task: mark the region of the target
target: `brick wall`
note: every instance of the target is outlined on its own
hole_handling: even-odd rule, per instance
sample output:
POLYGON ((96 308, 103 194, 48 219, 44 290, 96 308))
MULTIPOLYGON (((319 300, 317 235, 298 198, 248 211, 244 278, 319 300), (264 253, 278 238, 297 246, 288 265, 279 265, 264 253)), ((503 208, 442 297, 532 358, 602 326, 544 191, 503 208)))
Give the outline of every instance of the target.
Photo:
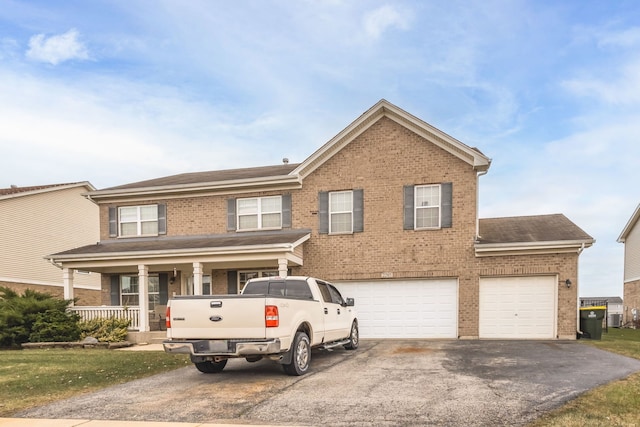
POLYGON ((633 321, 632 310, 634 308, 638 310, 637 318, 640 319, 640 280, 631 281, 624 284, 623 293, 623 303, 624 305, 623 320, 625 324, 633 321))

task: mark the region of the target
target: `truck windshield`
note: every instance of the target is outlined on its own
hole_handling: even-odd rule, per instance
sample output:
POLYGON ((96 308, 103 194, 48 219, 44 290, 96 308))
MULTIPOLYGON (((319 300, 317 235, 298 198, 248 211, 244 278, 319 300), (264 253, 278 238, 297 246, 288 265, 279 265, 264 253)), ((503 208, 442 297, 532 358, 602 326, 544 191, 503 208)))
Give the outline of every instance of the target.
POLYGON ((249 281, 244 288, 243 294, 283 296, 304 299, 313 299, 311 291, 307 282, 303 280, 261 280, 257 281, 249 281))

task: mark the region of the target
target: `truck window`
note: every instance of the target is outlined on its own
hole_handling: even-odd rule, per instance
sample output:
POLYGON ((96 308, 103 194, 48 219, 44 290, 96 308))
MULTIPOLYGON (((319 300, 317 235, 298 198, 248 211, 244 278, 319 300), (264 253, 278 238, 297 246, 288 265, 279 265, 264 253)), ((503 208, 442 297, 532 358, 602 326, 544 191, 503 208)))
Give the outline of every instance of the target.
POLYGON ((290 297, 306 299, 313 299, 313 296, 308 284, 306 281, 296 280, 286 280, 286 296, 290 297))
POLYGON ((317 281, 318 286, 323 298, 324 302, 331 303, 332 303, 332 298, 327 284, 323 282, 317 281))
POLYGON ((255 282, 248 282, 243 291, 243 294, 268 295, 269 281, 257 281, 255 282))
POLYGON ((328 285, 329 290, 331 295, 332 302, 336 304, 340 304, 340 305, 344 304, 344 301, 341 295, 337 289, 333 286, 332 285, 328 285))
POLYGON ((279 281, 275 282, 271 281, 269 283, 269 295, 280 296, 284 296, 285 294, 285 282, 283 281, 279 281))

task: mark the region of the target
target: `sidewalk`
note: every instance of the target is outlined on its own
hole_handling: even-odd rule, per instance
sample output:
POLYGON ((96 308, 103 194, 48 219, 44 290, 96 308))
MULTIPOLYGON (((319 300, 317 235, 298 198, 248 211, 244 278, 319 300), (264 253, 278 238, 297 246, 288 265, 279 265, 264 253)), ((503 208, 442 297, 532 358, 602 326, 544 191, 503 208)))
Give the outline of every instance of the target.
MULTIPOLYGON (((159 422, 133 421, 90 420, 80 419, 40 419, 18 418, 0 418, 0 427, 95 427, 123 427, 127 426, 150 427, 242 427, 244 424, 226 424, 204 423, 159 422)), ((263 425, 260 427, 276 427, 263 425)))

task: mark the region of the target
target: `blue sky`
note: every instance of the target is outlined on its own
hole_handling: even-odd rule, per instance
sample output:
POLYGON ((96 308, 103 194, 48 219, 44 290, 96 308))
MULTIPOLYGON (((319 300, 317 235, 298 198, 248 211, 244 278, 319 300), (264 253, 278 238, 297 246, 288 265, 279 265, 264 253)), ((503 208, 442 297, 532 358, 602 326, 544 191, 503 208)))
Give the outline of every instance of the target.
POLYGON ((284 156, 299 163, 379 100, 386 99, 494 159, 489 173, 480 180, 480 217, 563 213, 597 240, 580 258, 580 296, 622 296, 623 245, 615 242, 640 200, 640 3, 634 0, 598 1, 376 1, 319 0, 275 1, 22 1, 0 0, 0 145, 4 162, 0 172, 0 187, 86 181, 100 188, 184 172, 279 164, 284 156))

